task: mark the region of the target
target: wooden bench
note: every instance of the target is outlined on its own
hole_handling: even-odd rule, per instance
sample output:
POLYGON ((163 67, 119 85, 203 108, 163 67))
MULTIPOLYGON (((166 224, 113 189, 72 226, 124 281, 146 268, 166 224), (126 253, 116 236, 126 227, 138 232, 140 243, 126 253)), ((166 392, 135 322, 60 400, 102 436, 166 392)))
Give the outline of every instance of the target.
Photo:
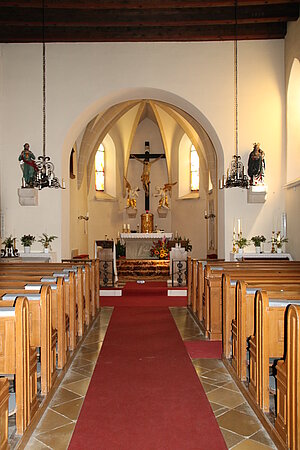
MULTIPOLYGON (((227 359, 231 358, 232 354, 232 344, 231 340, 232 336, 232 321, 236 319, 236 284, 238 280, 227 273, 223 273, 222 278, 222 330, 223 352, 224 357, 227 359)), ((273 286, 276 288, 284 282, 285 290, 295 290, 299 285, 299 281, 297 284, 297 278, 288 274, 275 278, 273 275, 260 273, 258 276, 248 275, 244 275, 243 279, 247 284, 248 288, 260 286, 259 287, 266 290, 272 290, 273 286)))
POLYGON ((44 263, 38 264, 24 263, 22 264, 6 264, 5 268, 1 267, 0 282, 4 277, 5 280, 14 279, 14 275, 19 275, 21 273, 28 281, 32 280, 36 280, 36 273, 38 270, 39 275, 59 277, 66 277, 70 273, 75 272, 76 288, 77 318, 78 319, 77 328, 78 335, 82 337, 84 329, 84 324, 90 322, 90 296, 88 292, 87 298, 84 297, 84 288, 85 284, 88 288, 89 282, 84 280, 85 273, 89 276, 89 268, 87 267, 85 272, 83 265, 73 266, 60 263, 61 264, 53 263, 44 263))
POLYGON ((6 450, 9 448, 8 445, 8 412, 9 390, 9 383, 7 378, 0 378, 0 450, 6 450))
POLYGON ((41 374, 41 394, 46 396, 49 391, 56 378, 56 330, 52 327, 51 314, 51 290, 49 286, 42 286, 39 293, 34 292, 23 289, 19 289, 17 293, 15 289, 12 289, 12 292, 8 293, 9 289, 0 290, 0 297, 1 295, 0 306, 1 306, 2 301, 13 306, 16 298, 22 294, 27 297, 29 304, 29 342, 31 347, 40 348, 41 374))
MULTIPOLYGON (((80 277, 82 273, 81 268, 78 275, 75 270, 67 270, 64 272, 53 272, 53 268, 48 269, 44 269, 44 264, 35 268, 24 272, 23 266, 28 264, 24 263, 22 267, 8 271, 0 274, 0 284, 1 280, 7 284, 7 282, 23 281, 29 283, 36 282, 45 284, 46 283, 56 284, 57 279, 62 278, 64 279, 65 287, 65 309, 69 317, 70 329, 70 349, 74 350, 76 346, 76 337, 77 333, 82 337, 83 329, 83 305, 82 284, 82 280, 78 281, 78 276, 80 277), (38 269, 40 273, 36 274, 38 269)), ((59 312, 57 313, 53 310, 53 316, 56 317, 59 312)))
POLYGON ((70 346, 71 331, 70 326, 70 310, 66 311, 66 304, 67 300, 66 289, 66 283, 63 277, 53 277, 42 282, 39 276, 40 280, 27 283, 28 277, 19 276, 15 275, 13 280, 0 281, 0 291, 2 295, 15 292, 20 293, 25 292, 25 296, 28 291, 36 292, 40 292, 43 285, 51 287, 51 319, 53 328, 56 329, 57 337, 57 368, 62 369, 67 362, 68 349, 70 346))
POLYGON ((290 305, 287 311, 285 335, 286 347, 284 360, 278 361, 276 368, 277 372, 277 411, 275 423, 275 427, 288 449, 296 450, 300 450, 300 404, 299 400, 300 396, 300 306, 290 305))
POLYGON ((212 340, 222 340, 222 277, 223 273, 227 273, 236 278, 243 279, 244 276, 248 277, 252 275, 254 279, 261 274, 268 274, 274 276, 274 278, 282 274, 288 274, 296 279, 299 279, 300 273, 300 265, 297 269, 285 267, 280 267, 274 268, 271 266, 263 268, 262 266, 258 269, 251 263, 252 267, 243 269, 239 268, 225 269, 221 266, 212 269, 207 265, 205 269, 207 274, 205 278, 204 295, 204 303, 203 307, 204 321, 203 325, 207 336, 212 340))
POLYGON ((16 413, 16 429, 18 435, 22 435, 38 408, 37 391, 37 356, 36 349, 29 346, 29 309, 28 300, 24 297, 17 297, 14 308, 2 302, 0 309, 0 375, 15 375, 16 413))
MULTIPOLYGON (((254 334, 255 312, 255 295, 260 286, 252 287, 248 288, 246 282, 238 280, 236 284, 236 300, 237 304, 236 311, 236 317, 232 322, 232 366, 236 372, 238 377, 242 381, 246 381, 247 377, 247 339, 254 334)), ((284 280, 282 284, 277 286, 273 285, 271 291, 267 291, 267 294, 274 297, 275 296, 279 299, 284 299, 286 298, 293 299, 298 297, 298 291, 289 291, 289 286, 285 290, 284 280)), ((297 289, 300 290, 300 284, 297 289)))
POLYGON ((293 293, 287 293, 283 296, 276 294, 274 298, 265 291, 257 291, 255 298, 255 333, 249 338, 250 366, 249 392, 263 412, 269 412, 269 367, 271 358, 278 359, 283 358, 284 352, 284 324, 286 308, 291 303, 300 305, 300 291, 293 293))
POLYGON ((73 259, 63 259, 62 262, 63 264, 82 265, 88 264, 90 268, 90 280, 91 302, 91 307, 92 317, 94 317, 96 313, 100 306, 99 299, 100 277, 100 264, 99 259, 83 259, 79 260, 75 258, 73 259))

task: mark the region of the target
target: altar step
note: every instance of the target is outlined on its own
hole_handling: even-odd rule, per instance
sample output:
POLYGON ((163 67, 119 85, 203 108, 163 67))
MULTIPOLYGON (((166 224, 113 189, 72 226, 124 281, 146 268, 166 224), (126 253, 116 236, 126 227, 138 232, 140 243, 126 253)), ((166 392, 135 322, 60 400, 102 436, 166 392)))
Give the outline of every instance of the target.
POLYGON ((118 277, 119 281, 128 281, 141 279, 148 280, 169 280, 169 260, 147 260, 117 259, 117 267, 118 277))

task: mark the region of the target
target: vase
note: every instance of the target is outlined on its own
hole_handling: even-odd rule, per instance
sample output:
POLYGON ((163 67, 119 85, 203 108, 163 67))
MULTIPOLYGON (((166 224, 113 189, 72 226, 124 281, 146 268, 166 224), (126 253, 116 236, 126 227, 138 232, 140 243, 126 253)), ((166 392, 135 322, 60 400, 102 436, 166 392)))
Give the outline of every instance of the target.
POLYGON ((49 248, 44 248, 44 253, 49 253, 49 248))
POLYGON ((281 254, 282 252, 282 248, 278 248, 277 246, 277 253, 281 254))
POLYGON ((238 248, 238 252, 239 254, 243 254, 244 253, 244 249, 242 248, 238 248))
POLYGON ((255 249, 256 253, 258 253, 259 254, 261 249, 260 246, 256 246, 255 249))
POLYGON ((30 253, 31 249, 31 247, 29 246, 24 246, 24 253, 30 253))

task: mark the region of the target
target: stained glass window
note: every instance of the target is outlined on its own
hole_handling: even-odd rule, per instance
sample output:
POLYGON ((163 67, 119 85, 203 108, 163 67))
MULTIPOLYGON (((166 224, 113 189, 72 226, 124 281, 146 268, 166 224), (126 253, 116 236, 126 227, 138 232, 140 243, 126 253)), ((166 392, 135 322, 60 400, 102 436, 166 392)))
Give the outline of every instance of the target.
POLYGON ((190 163, 191 183, 191 191, 199 191, 199 181, 200 183, 199 176, 199 157, 194 145, 191 146, 190 157, 190 163))
POLYGON ((95 185, 96 191, 104 191, 105 181, 105 150, 103 144, 101 143, 96 153, 95 158, 95 185))

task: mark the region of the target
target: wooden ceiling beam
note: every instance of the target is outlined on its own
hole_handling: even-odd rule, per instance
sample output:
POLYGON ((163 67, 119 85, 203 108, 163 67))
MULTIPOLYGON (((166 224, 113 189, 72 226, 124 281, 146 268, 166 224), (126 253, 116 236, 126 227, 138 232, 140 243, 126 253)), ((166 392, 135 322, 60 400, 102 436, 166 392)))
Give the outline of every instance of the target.
MULTIPOLYGON (((160 41, 164 42, 177 41, 209 41, 232 40, 236 38, 239 40, 256 39, 271 39, 284 38, 286 31, 286 23, 280 23, 260 24, 247 24, 237 27, 237 35, 235 25, 212 26, 164 27, 123 27, 119 28, 111 27, 96 27, 92 28, 76 27, 71 28, 65 27, 45 28, 45 42, 73 42, 76 35, 76 42, 156 42, 160 41)), ((0 29, 0 42, 42 42, 43 31, 42 27, 11 27, 2 26, 0 29)))
MULTIPOLYGON (((107 11, 89 10, 85 11, 77 10, 48 10, 45 15, 45 23, 47 27, 51 26, 84 27, 88 26, 92 27, 133 26, 173 26, 235 24, 235 12, 233 7, 228 8, 218 8, 212 13, 210 8, 195 9, 197 8, 166 10, 145 10, 107 11)), ((237 23, 248 23, 283 22, 297 20, 299 15, 299 9, 297 4, 283 5, 279 4, 271 7, 265 5, 253 7, 240 7, 237 11, 237 23)), ((0 21, 0 25, 21 26, 41 26, 43 22, 43 13, 41 9, 34 9, 30 10, 25 8, 15 9, 3 7, 1 10, 0 21)))
MULTIPOLYGON (((186 8, 197 7, 195 8, 211 7, 226 7, 235 6, 235 0, 162 0, 144 0, 142 1, 132 0, 50 0, 45 0, 45 9, 82 9, 80 10, 95 9, 101 10, 110 9, 123 9, 136 9, 141 10, 145 9, 186 8)), ((42 0, 0 0, 0 8, 4 7, 21 8, 42 8, 42 0)), ((286 4, 299 4, 299 1, 293 0, 238 0, 238 5, 241 6, 265 5, 286 4)))

